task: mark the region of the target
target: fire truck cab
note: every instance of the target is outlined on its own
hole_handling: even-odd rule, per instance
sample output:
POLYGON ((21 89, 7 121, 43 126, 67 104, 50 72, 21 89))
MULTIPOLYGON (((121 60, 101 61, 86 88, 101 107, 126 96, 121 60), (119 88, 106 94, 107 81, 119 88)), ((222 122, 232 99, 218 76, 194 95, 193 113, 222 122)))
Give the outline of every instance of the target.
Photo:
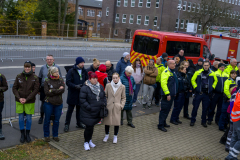
POLYGON ((184 55, 186 59, 192 59, 194 63, 198 63, 197 62, 200 57, 203 58, 208 58, 212 61, 214 59, 214 55, 212 55, 209 49, 206 41, 202 38, 189 35, 180 33, 163 32, 159 31, 143 30, 136 30, 134 34, 131 49, 131 64, 138 57, 140 58, 143 65, 145 66, 149 63, 149 59, 155 59, 155 60, 165 52, 169 55, 169 58, 173 58, 174 56, 178 54, 179 50, 183 49, 184 51, 184 55))

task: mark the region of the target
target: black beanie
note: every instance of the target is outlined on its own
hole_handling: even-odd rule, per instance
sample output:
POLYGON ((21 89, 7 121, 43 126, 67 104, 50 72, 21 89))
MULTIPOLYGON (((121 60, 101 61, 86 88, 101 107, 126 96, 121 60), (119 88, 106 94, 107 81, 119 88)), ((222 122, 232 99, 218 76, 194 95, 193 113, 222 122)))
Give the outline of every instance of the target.
POLYGON ((35 63, 31 63, 31 66, 36 66, 35 63))
POLYGON ((167 53, 163 53, 162 56, 163 59, 169 56, 168 55, 167 53))
POLYGON ((204 59, 200 58, 198 59, 198 63, 199 61, 202 62, 204 61, 202 60, 204 59))
POLYGON ((219 68, 223 66, 225 67, 226 66, 222 63, 219 63, 218 65, 218 69, 219 68))
POLYGON ((31 61, 27 61, 25 62, 24 63, 24 67, 25 65, 26 64, 30 64, 31 67, 32 65, 31 61))

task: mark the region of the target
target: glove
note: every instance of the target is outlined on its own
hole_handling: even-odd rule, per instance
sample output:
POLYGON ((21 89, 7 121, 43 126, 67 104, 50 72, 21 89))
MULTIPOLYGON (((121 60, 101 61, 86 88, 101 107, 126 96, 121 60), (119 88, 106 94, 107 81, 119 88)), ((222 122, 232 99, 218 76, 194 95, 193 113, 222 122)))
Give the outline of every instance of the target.
POLYGON ((80 85, 75 85, 75 87, 78 91, 79 90, 81 89, 81 85, 79 84, 80 85))

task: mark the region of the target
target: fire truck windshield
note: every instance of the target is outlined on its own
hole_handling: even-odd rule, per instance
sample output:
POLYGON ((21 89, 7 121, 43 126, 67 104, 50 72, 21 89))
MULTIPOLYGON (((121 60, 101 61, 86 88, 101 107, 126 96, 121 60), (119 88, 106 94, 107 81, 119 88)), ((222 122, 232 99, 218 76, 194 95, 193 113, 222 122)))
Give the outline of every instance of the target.
POLYGON ((159 47, 160 41, 160 40, 155 38, 143 36, 136 35, 134 41, 133 50, 136 52, 149 55, 154 56, 158 54, 159 47))

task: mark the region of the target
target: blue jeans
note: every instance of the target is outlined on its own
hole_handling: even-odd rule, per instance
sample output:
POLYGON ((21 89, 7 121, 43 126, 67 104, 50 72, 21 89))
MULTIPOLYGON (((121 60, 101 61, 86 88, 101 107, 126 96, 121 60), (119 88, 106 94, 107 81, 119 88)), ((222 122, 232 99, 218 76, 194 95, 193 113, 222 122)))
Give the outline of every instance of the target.
POLYGON ((175 121, 179 120, 179 116, 182 109, 184 105, 185 97, 185 93, 179 93, 175 99, 174 100, 174 106, 171 117, 170 121, 173 122, 177 122, 175 121))
POLYGON ((228 107, 230 104, 230 102, 227 102, 223 101, 222 106, 220 119, 218 125, 219 125, 219 129, 221 130, 225 129, 225 125, 227 124, 229 119, 228 120, 228 115, 227 111, 228 107))
POLYGON ((135 103, 137 101, 137 97, 141 86, 141 84, 136 84, 136 87, 134 91, 134 95, 133 98, 132 103, 135 103))
MULTIPOLYGON (((32 114, 26 114, 26 120, 27 118, 26 125, 26 130, 31 130, 32 118, 32 114)), ((24 130, 25 129, 24 124, 24 113, 20 113, 22 114, 19 114, 19 124, 20 130, 24 130)))
POLYGON ((202 122, 200 123, 204 124, 206 123, 206 119, 207 111, 208 108, 210 103, 210 99, 208 94, 204 93, 201 94, 197 93, 196 94, 193 100, 193 107, 191 121, 193 123, 197 122, 196 121, 197 112, 200 104, 202 101, 202 122))
POLYGON ((44 124, 43 128, 44 132, 44 137, 49 137, 50 135, 50 128, 49 130, 50 124, 50 119, 52 114, 56 115, 55 116, 53 123, 52 131, 53 137, 58 137, 59 121, 59 120, 61 116, 63 105, 64 104, 58 105, 52 105, 51 103, 47 102, 45 102, 44 105, 44 114, 45 112, 44 124))

